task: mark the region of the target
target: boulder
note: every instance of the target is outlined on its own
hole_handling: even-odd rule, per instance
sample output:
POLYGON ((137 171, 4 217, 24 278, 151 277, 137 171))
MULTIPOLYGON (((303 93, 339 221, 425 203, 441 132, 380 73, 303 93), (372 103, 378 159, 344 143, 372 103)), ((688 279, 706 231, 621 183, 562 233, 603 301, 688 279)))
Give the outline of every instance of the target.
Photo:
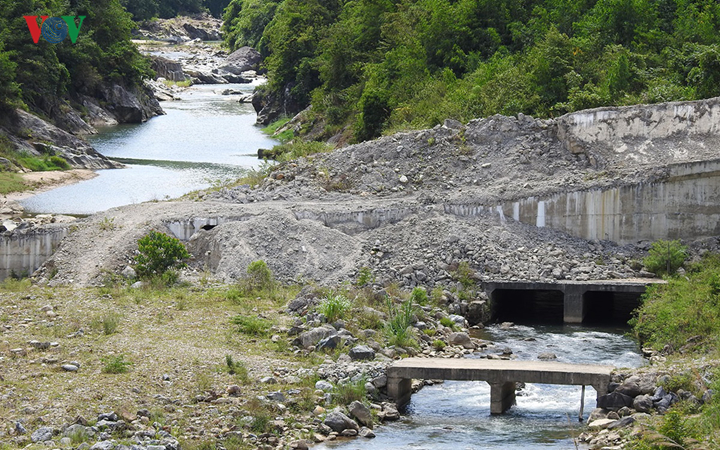
POLYGON ((373 421, 372 417, 371 412, 365 405, 358 401, 354 401, 348 406, 348 410, 351 416, 355 418, 360 424, 372 429, 373 427, 373 421))
POLYGON ((332 335, 324 338, 320 340, 316 346, 317 350, 329 349, 331 350, 337 348, 341 341, 341 336, 337 334, 332 335))
POLYGON ((462 346, 467 349, 475 349, 475 344, 471 340, 468 334, 464 332, 454 332, 449 334, 448 340, 451 345, 458 345, 462 346))
POLYGON ((260 62, 262 61, 262 56, 258 51, 250 47, 246 46, 240 48, 229 55, 226 59, 225 64, 220 67, 220 69, 231 73, 237 75, 250 70, 257 70, 260 62))
POLYGON ((542 353, 538 355, 538 359, 544 361, 555 360, 557 359, 557 355, 556 354, 549 352, 545 352, 547 353, 542 353))
POLYGON ((653 407, 653 403, 651 395, 642 394, 634 398, 632 408, 639 412, 650 412, 653 407))
POLYGON ((482 324, 490 320, 490 311, 486 301, 481 300, 477 300, 469 303, 468 307, 467 318, 469 325, 475 325, 482 324))
POLYGON ((123 123, 141 123, 156 115, 165 114, 149 88, 138 89, 136 88, 129 90, 123 86, 116 84, 112 85, 105 85, 98 89, 100 97, 106 102, 107 110, 114 115, 118 122, 123 123))
POLYGON ((626 395, 630 397, 635 397, 641 394, 640 380, 640 376, 633 375, 627 379, 615 389, 615 393, 616 392, 626 395))
POLYGON ((623 407, 631 407, 633 402, 633 398, 624 394, 620 393, 616 391, 606 395, 600 396, 597 400, 597 407, 606 409, 616 411, 623 407))
POLYGON ((31 442, 35 443, 48 441, 52 439, 54 431, 52 427, 41 427, 31 434, 31 442))
POLYGON ((344 414, 338 411, 333 411, 327 415, 323 423, 334 431, 338 433, 342 433, 345 429, 359 430, 358 424, 353 420, 344 414))
POLYGON ((349 355, 352 360, 373 360, 375 357, 375 351, 369 347, 365 345, 357 345, 350 350, 349 355))
POLYGON ((323 325, 323 326, 312 329, 301 333, 293 342, 293 344, 303 348, 309 348, 313 347, 323 339, 337 332, 334 328, 328 325, 323 325))

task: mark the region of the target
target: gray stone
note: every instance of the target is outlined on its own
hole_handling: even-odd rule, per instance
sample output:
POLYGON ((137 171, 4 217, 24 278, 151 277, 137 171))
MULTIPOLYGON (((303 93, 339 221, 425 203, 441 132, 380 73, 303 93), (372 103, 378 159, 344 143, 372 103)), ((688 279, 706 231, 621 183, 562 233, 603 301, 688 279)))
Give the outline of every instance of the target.
POLYGON ((383 374, 376 377, 371 380, 374 386, 379 389, 384 388, 387 384, 387 376, 383 374))
POLYGON ((348 406, 348 410, 351 416, 355 418, 360 424, 365 426, 369 428, 373 428, 373 421, 371 413, 369 409, 365 405, 358 401, 354 401, 348 406))
POLYGON ((653 403, 652 398, 650 395, 643 394, 635 397, 633 401, 632 408, 639 412, 650 412, 653 407, 653 403))
POLYGON ((357 430, 348 428, 348 429, 343 430, 340 434, 341 436, 348 437, 353 437, 358 435, 358 431, 357 430))
POLYGON ((329 427, 335 432, 340 433, 346 429, 359 430, 359 427, 357 423, 344 414, 338 411, 333 411, 327 415, 323 423, 329 427))
POLYGON ((332 384, 327 381, 323 380, 318 380, 315 385, 315 389, 321 390, 327 392, 332 391, 334 388, 332 384))
POLYGON ((27 433, 27 431, 26 429, 20 421, 16 421, 15 424, 15 433, 18 435, 23 435, 27 433))
POLYGON ((324 325, 304 332, 298 336, 293 343, 298 346, 304 348, 308 348, 313 347, 319 342, 323 339, 337 332, 333 327, 328 325, 324 325))
POLYGON ((341 341, 341 337, 336 334, 327 337, 320 340, 317 345, 317 350, 329 349, 331 350, 337 348, 341 341))
POLYGON ((126 266, 121 273, 122 276, 127 279, 133 279, 137 277, 137 274, 135 270, 130 266, 126 266))
POLYGON ((64 364, 60 367, 64 370, 70 372, 76 372, 79 370, 78 366, 71 364, 64 364))
POLYGON ((96 443, 89 449, 92 450, 112 450, 115 448, 115 444, 111 441, 107 440, 96 443))
POLYGON ((283 393, 279 391, 268 393, 266 397, 270 400, 281 403, 285 402, 286 399, 283 393))
POLYGON ((52 427, 41 427, 31 434, 31 442, 35 443, 48 441, 52 439, 54 431, 52 427))
POLYGON ((709 389, 703 393, 703 394, 701 398, 702 403, 705 404, 709 403, 712 400, 713 396, 713 390, 709 389))
POLYGON ((375 433, 370 429, 366 427, 362 427, 358 433, 358 436, 363 437, 370 439, 376 437, 375 433))
POLYGON ((365 345, 358 345, 349 350, 349 355, 352 360, 371 360, 375 358, 375 351, 369 347, 365 345))
POLYGON ((615 421, 607 427, 608 429, 613 430, 611 429, 624 428, 630 426, 634 424, 636 420, 633 416, 627 416, 615 421))
POLYGON ((464 332, 454 332, 449 334, 448 340, 451 345, 458 345, 462 346, 467 349, 475 349, 475 346, 471 340, 468 334, 464 332))
POLYGON ((600 396, 597 400, 597 407, 616 411, 619 409, 626 406, 628 407, 632 406, 633 398, 621 393, 617 392, 613 392, 604 396, 600 396))
POLYGON ((641 394, 640 381, 640 377, 635 375, 630 377, 626 380, 619 386, 615 390, 615 392, 626 395, 630 397, 635 397, 641 394))
POLYGON ((545 352, 547 353, 542 353, 538 355, 538 359, 541 360, 545 361, 550 360, 555 360, 557 359, 557 355, 553 353, 549 352, 545 352))
POLYGON ((268 377, 264 377, 260 379, 260 382, 264 384, 276 384, 278 380, 273 377, 269 376, 268 377))

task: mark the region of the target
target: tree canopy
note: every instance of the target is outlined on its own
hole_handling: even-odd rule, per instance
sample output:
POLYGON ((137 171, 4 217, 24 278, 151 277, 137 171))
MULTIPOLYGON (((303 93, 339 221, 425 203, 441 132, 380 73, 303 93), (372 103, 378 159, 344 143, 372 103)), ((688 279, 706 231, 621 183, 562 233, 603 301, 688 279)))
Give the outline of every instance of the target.
POLYGON ((244 45, 256 45, 266 58, 271 90, 278 94, 289 90, 302 105, 312 104, 314 113, 325 117, 329 134, 351 124, 356 140, 372 138, 387 130, 432 126, 447 118, 466 120, 498 113, 511 115, 521 113, 539 117, 552 117, 583 108, 705 98, 720 95, 720 3, 709 0, 232 0, 225 12, 225 40, 232 50, 244 45))

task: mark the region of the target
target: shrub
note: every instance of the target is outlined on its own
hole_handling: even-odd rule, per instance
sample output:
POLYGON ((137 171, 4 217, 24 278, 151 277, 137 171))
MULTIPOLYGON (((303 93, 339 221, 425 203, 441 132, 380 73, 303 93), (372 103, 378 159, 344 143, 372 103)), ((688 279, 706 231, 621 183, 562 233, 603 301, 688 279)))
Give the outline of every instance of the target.
POLYGON ((102 371, 104 373, 114 374, 118 374, 127 372, 132 364, 133 363, 129 361, 125 361, 123 353, 122 355, 116 356, 110 356, 101 358, 101 360, 104 364, 102 371))
POLYGON ((373 284, 375 281, 375 277, 372 272, 370 268, 366 267, 362 267, 359 272, 357 280, 355 284, 356 286, 361 287, 369 284, 373 284))
POLYGON ((453 274, 453 278, 460 282, 465 289, 470 288, 475 285, 475 271, 472 269, 467 261, 461 261, 458 266, 457 270, 453 274))
POLYGON ((356 381, 345 383, 340 383, 336 386, 333 398, 334 403, 338 405, 347 405, 354 401, 361 401, 365 399, 366 395, 366 390, 365 388, 366 378, 361 378, 356 381))
POLYGON ((437 350, 442 350, 444 349, 446 345, 445 342, 439 339, 436 339, 433 343, 433 347, 437 350))
POLYGON ((442 317, 440 320, 440 324, 453 330, 456 330, 458 327, 456 323, 451 319, 447 317, 442 317))
POLYGON ((411 327, 414 315, 414 307, 411 299, 406 301, 398 308, 393 304, 391 299, 388 299, 388 310, 390 319, 387 323, 385 328, 388 339, 391 345, 396 345, 402 347, 417 347, 417 342, 414 337, 411 327))
POLYGON ((682 245, 679 240, 668 241, 660 240, 652 244, 647 257, 643 259, 643 263, 647 270, 659 275, 673 275, 683 264, 687 257, 687 247, 682 245))
POLYGON ((252 292, 261 291, 259 290, 273 291, 275 287, 275 281, 272 272, 263 260, 257 260, 249 264, 247 270, 247 277, 245 280, 247 289, 252 292))
POLYGON ((330 294, 322 301, 318 307, 318 311, 324 315, 327 318, 328 322, 334 322, 339 319, 343 319, 350 308, 350 303, 348 299, 341 294, 330 294))
POLYGON ((248 370, 244 363, 241 361, 234 361, 231 355, 226 355, 225 359, 226 369, 229 374, 237 377, 242 383, 247 384, 250 380, 248 370))
POLYGON ((410 300, 414 303, 420 305, 426 305, 428 301, 428 295, 426 289, 422 287, 415 287, 411 293, 410 300))
POLYGON ((152 230, 138 241, 138 248, 139 254, 135 256, 136 270, 139 277, 146 278, 156 275, 161 275, 172 268, 181 268, 186 265, 182 261, 190 257, 190 255, 183 244, 177 239, 160 232, 152 230))
POLYGON ((245 334, 259 336, 263 336, 267 334, 272 324, 267 320, 262 318, 256 317, 237 315, 230 320, 235 324, 239 325, 238 330, 245 334))

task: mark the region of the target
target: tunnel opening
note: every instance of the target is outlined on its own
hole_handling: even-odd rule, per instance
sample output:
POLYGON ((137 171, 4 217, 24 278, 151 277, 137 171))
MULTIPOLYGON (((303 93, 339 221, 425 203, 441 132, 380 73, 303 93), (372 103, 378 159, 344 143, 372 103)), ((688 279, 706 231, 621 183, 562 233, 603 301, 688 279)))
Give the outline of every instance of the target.
POLYGON ((634 310, 640 306, 642 293, 638 292, 587 291, 583 294, 583 298, 585 309, 585 316, 583 323, 598 325, 618 325, 627 326, 634 310))
POLYGON ((498 322, 513 322, 523 324, 536 324, 563 323, 564 317, 564 296, 563 291, 553 290, 495 289, 491 295, 492 311, 492 320, 498 322))

